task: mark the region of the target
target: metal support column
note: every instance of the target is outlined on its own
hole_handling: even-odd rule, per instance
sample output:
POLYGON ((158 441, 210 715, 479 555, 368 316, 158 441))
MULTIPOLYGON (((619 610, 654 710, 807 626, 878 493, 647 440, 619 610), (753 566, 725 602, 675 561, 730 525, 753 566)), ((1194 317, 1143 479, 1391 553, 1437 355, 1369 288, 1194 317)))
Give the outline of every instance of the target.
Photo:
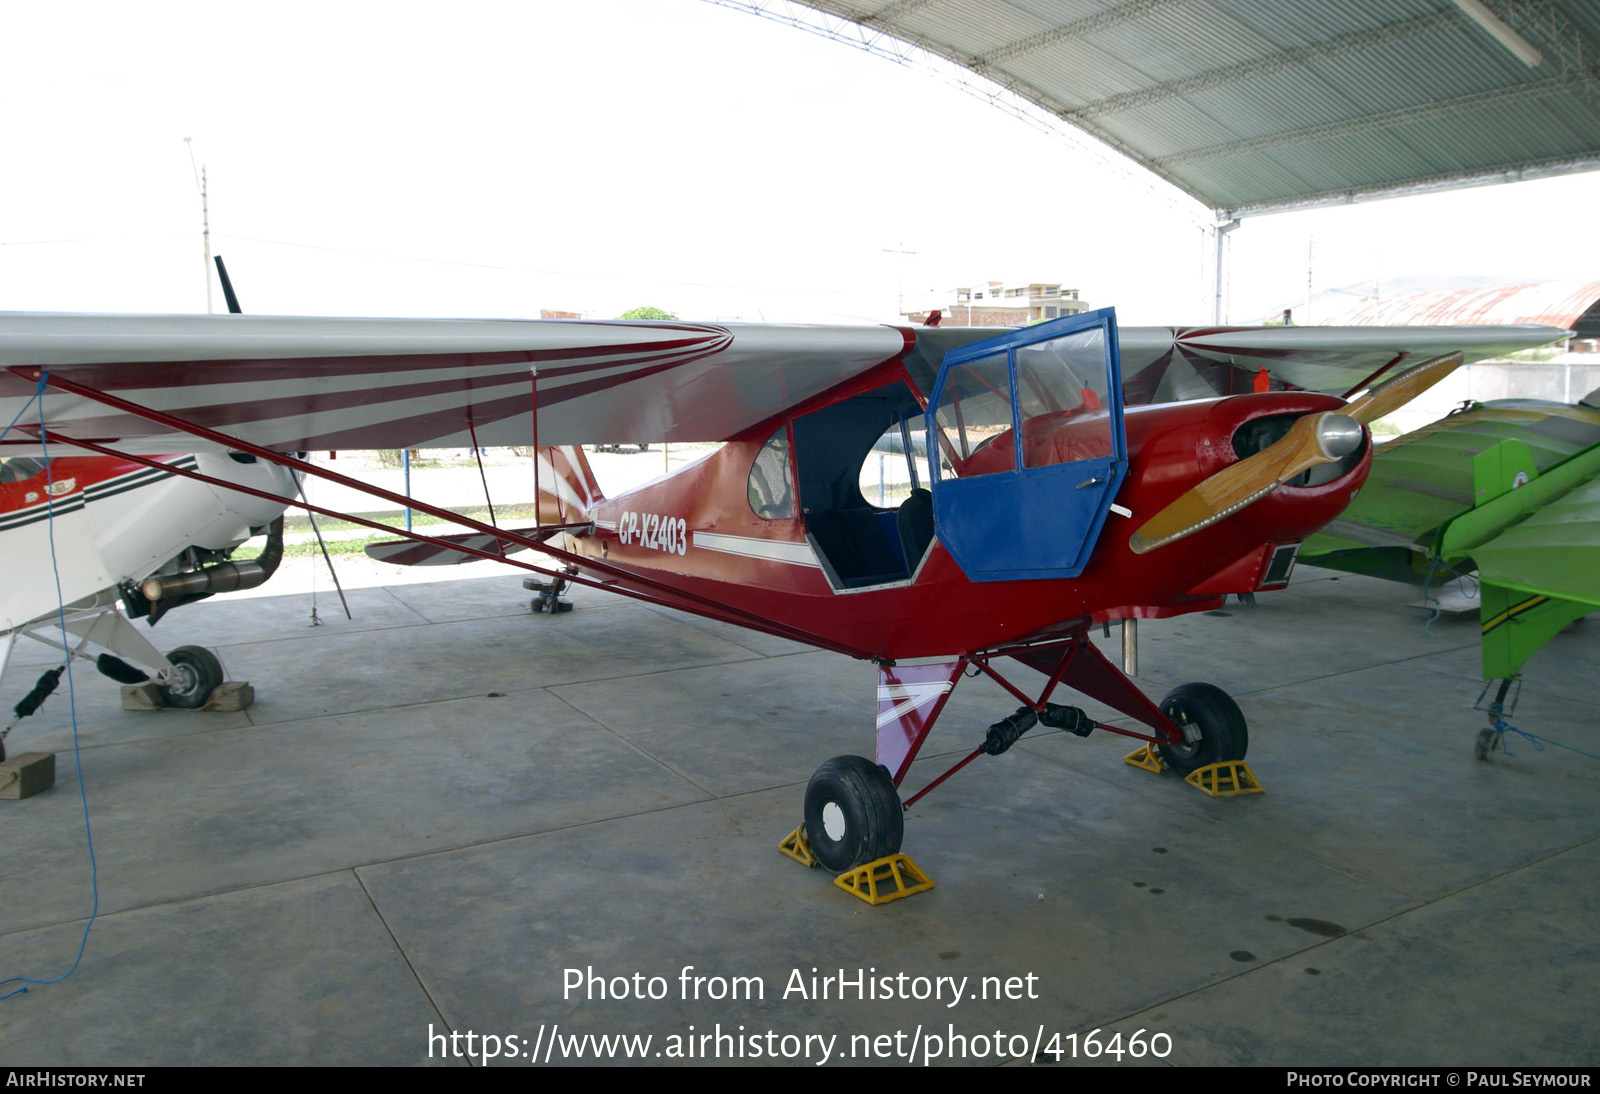
POLYGON ((1219 325, 1224 322, 1223 296, 1224 292, 1225 244, 1227 235, 1237 228, 1242 222, 1238 219, 1230 219, 1224 222, 1219 220, 1213 227, 1214 265, 1214 305, 1212 322, 1219 325))

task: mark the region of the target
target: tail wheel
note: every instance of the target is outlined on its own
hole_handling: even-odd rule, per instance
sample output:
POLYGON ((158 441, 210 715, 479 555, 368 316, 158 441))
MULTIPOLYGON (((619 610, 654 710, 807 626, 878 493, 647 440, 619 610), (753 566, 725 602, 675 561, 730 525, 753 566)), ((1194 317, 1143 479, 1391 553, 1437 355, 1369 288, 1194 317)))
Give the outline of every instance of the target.
POLYGON ((1495 730, 1490 727, 1479 731, 1475 742, 1474 753, 1477 760, 1482 761, 1489 761, 1493 752, 1499 744, 1498 736, 1495 730))
POLYGON ((1187 683, 1171 691, 1160 704, 1162 711, 1184 732, 1184 740, 1178 744, 1159 743, 1158 748, 1165 763, 1183 775, 1212 763, 1244 759, 1248 746, 1248 735, 1244 715, 1232 698, 1219 688, 1205 683, 1187 683))
POLYGON ((202 706, 224 679, 222 667, 217 657, 208 649, 197 646, 182 646, 168 652, 166 656, 172 666, 165 684, 158 685, 158 693, 164 705, 177 708, 193 709, 202 706))
POLYGON ((824 868, 839 873, 899 851, 903 837, 903 809, 898 793, 886 769, 861 756, 840 756, 823 763, 812 776, 805 793, 804 812, 806 834, 812 853, 824 868))

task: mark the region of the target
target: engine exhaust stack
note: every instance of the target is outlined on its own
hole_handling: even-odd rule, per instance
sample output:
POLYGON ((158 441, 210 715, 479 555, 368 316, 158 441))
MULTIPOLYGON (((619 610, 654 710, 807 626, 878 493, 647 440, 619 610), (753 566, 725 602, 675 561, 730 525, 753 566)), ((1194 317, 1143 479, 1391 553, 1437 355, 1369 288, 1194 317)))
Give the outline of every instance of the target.
POLYGON ((142 583, 141 592, 151 602, 153 612, 158 605, 167 610, 176 605, 166 605, 161 602, 250 589, 260 586, 274 574, 283 557, 283 518, 280 514, 269 527, 266 546, 257 559, 240 562, 226 561, 184 574, 152 576, 142 583))

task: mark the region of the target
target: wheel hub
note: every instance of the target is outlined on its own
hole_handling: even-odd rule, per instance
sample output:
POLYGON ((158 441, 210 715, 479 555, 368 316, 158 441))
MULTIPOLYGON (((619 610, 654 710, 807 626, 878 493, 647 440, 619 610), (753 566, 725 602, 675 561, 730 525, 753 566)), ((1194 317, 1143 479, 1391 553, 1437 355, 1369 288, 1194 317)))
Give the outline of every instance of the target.
POLYGON ((173 666, 168 675, 167 687, 171 692, 186 695, 192 693, 199 685, 198 673, 188 664, 181 663, 173 666))
POLYGON ((1200 726, 1189 718, 1181 708, 1173 707, 1165 711, 1169 718, 1177 724, 1183 736, 1181 743, 1170 743, 1166 746, 1174 755, 1183 759, 1192 758, 1198 750, 1203 734, 1200 726))
POLYGON ((845 817, 842 809, 836 802, 830 801, 824 805, 822 812, 823 828, 830 840, 837 841, 843 840, 847 827, 845 817))

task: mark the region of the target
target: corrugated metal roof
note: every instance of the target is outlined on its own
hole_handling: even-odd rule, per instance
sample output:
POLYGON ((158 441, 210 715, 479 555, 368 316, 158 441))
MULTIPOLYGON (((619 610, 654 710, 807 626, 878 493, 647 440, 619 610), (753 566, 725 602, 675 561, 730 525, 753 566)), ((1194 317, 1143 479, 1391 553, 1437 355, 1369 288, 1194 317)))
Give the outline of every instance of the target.
POLYGON ((807 6, 892 35, 971 69, 1109 144, 1220 213, 1236 216, 1408 192, 1600 168, 1600 4, 1592 0, 1482 0, 1494 15, 1542 54, 1540 64, 1529 67, 1450 0, 979 0, 805 0, 807 6))
POLYGON ((1336 326, 1489 325, 1533 324, 1568 329, 1576 327, 1583 316, 1600 305, 1600 281, 1581 283, 1566 281, 1409 294, 1361 302, 1320 317, 1318 322, 1336 326))

